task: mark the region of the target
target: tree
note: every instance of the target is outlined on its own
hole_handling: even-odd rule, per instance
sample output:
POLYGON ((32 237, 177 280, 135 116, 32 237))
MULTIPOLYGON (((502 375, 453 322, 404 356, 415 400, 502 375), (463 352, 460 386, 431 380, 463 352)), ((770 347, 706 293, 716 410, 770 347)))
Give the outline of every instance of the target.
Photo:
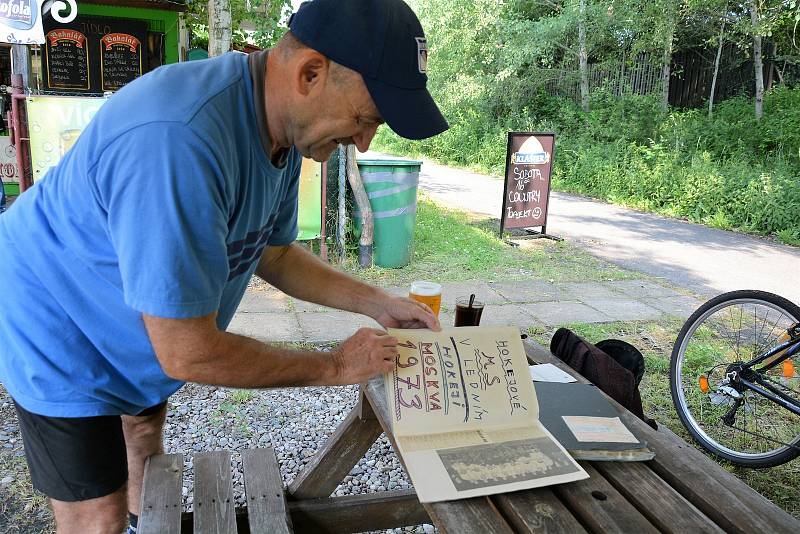
POLYGON ((225 53, 229 51, 231 47, 231 9, 229 0, 208 0, 208 48, 209 56, 217 56, 225 53))
MULTIPOLYGON (((230 37, 232 45, 242 47, 247 44, 251 44, 263 48, 271 47, 286 31, 284 25, 292 9, 291 0, 220 0, 228 4, 230 13, 230 37)), ((209 30, 209 10, 214 0, 194 0, 188 4, 187 17, 187 23, 192 33, 194 46, 208 46, 209 30)))
POLYGON ((763 71, 762 48, 762 37, 759 32, 759 7, 758 0, 750 0, 750 13, 753 30, 753 56, 755 76, 755 112, 756 120, 760 120, 763 115, 763 102, 764 88, 763 71))

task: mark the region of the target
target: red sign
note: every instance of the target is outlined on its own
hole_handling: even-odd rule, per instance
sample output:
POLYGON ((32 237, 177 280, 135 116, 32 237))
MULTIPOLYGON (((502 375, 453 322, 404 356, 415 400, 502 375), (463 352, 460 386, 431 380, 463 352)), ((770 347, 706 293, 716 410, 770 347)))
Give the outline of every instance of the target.
POLYGON ((545 227, 546 224, 555 133, 508 132, 508 142, 503 207, 501 218, 501 235, 504 228, 516 228, 545 227))
POLYGON ((140 44, 139 40, 134 36, 122 33, 110 33, 105 35, 101 38, 101 42, 105 45, 105 50, 110 51, 116 45, 123 45, 130 48, 130 52, 135 53, 137 50, 140 44))

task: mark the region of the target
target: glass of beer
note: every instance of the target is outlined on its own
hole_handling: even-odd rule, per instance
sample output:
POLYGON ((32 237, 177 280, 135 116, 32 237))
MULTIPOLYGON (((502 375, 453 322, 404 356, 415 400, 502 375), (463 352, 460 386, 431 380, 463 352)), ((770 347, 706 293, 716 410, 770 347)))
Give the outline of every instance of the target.
POLYGON ((441 285, 437 283, 426 281, 416 281, 411 284, 409 292, 409 298, 425 304, 430 307, 434 314, 438 317, 441 304, 441 285))

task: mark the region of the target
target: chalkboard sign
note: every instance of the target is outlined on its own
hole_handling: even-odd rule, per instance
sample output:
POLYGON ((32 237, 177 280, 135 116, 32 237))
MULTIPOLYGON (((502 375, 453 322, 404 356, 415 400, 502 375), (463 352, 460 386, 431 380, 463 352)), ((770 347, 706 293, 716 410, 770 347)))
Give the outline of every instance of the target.
POLYGON ((541 232, 528 231, 532 234, 545 235, 555 133, 509 132, 508 137, 505 180, 500 232, 502 237, 504 229, 542 227, 541 232))
POLYGON ((140 40, 131 35, 123 33, 110 33, 103 36, 100 41, 101 73, 101 84, 103 91, 115 91, 136 78, 142 75, 142 44, 140 40))
POLYGON ((47 61, 47 86, 54 89, 77 90, 89 91, 90 87, 89 60, 89 50, 86 35, 76 30, 70 29, 58 29, 49 31, 46 35, 45 54, 47 61))
POLYGON ((142 50, 147 42, 147 23, 141 20, 78 16, 73 22, 62 24, 49 17, 44 22, 47 37, 43 55, 43 70, 46 89, 61 92, 101 94, 107 91, 115 91, 147 71, 147 50, 142 50))

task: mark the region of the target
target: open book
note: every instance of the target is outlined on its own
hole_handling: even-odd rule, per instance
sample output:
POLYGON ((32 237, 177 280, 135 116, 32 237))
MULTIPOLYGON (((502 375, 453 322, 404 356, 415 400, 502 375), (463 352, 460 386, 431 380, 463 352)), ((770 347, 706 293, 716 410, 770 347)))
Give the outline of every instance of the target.
POLYGON ((509 327, 461 327, 435 332, 427 330, 388 330, 400 343, 400 354, 393 372, 384 375, 393 424, 393 434, 420 501, 429 502, 465 498, 550 485, 589 477, 539 422, 537 400, 518 329, 509 327))

